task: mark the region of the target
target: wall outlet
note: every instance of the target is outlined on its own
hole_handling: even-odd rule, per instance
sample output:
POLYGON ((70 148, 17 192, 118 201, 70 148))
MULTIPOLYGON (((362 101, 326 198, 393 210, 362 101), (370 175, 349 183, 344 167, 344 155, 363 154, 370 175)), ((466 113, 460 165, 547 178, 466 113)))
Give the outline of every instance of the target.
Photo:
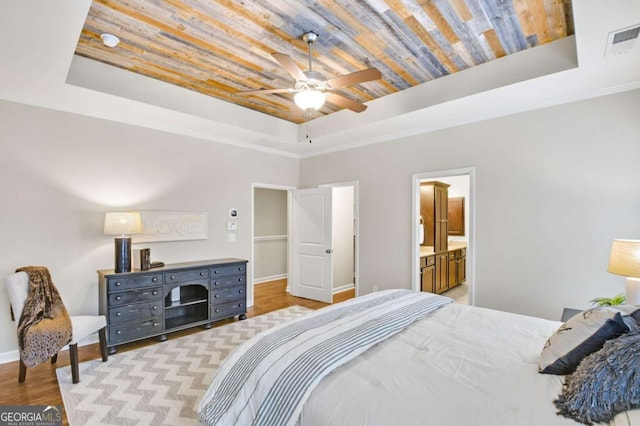
POLYGON ((237 242, 236 241, 236 234, 234 233, 228 233, 228 242, 233 243, 237 242))
POLYGON ((372 292, 376 292, 378 291, 378 287, 374 285, 372 288, 372 292))

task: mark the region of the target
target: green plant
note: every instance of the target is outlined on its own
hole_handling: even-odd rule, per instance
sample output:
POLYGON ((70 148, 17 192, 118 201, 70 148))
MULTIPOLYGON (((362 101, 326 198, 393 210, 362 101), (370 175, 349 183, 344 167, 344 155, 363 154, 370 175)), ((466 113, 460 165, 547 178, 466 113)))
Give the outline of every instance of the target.
POLYGON ((626 298, 624 294, 619 294, 612 298, 601 297, 593 299, 590 302, 595 305, 600 306, 613 306, 625 304, 626 298))

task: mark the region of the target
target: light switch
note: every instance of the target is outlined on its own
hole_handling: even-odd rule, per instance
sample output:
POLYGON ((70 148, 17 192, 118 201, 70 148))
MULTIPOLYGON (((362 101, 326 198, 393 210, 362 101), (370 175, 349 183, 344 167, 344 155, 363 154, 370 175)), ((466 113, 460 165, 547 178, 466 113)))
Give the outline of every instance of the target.
POLYGON ((233 231, 237 230, 237 222, 232 221, 228 221, 227 224, 227 230, 229 231, 233 231))

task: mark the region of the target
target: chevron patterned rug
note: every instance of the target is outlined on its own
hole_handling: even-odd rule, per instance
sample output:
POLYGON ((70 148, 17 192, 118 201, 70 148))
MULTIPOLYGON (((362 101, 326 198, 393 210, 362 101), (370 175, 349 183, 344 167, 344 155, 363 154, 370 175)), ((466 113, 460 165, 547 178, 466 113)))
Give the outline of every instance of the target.
POLYGON ((66 412, 70 425, 198 425, 196 410, 199 400, 206 390, 221 362, 236 346, 262 331, 312 311, 299 305, 288 308, 174 339, 169 335, 169 340, 142 348, 112 355, 105 364, 99 359, 79 364, 80 382, 72 385, 70 368, 64 367, 56 370, 66 412))

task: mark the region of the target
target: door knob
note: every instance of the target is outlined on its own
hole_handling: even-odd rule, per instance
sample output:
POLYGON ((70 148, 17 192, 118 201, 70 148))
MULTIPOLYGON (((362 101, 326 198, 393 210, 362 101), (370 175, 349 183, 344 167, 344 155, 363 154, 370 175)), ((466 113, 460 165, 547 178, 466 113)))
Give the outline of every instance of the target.
POLYGON ((334 251, 331 249, 326 249, 326 253, 329 254, 330 254, 334 251))

